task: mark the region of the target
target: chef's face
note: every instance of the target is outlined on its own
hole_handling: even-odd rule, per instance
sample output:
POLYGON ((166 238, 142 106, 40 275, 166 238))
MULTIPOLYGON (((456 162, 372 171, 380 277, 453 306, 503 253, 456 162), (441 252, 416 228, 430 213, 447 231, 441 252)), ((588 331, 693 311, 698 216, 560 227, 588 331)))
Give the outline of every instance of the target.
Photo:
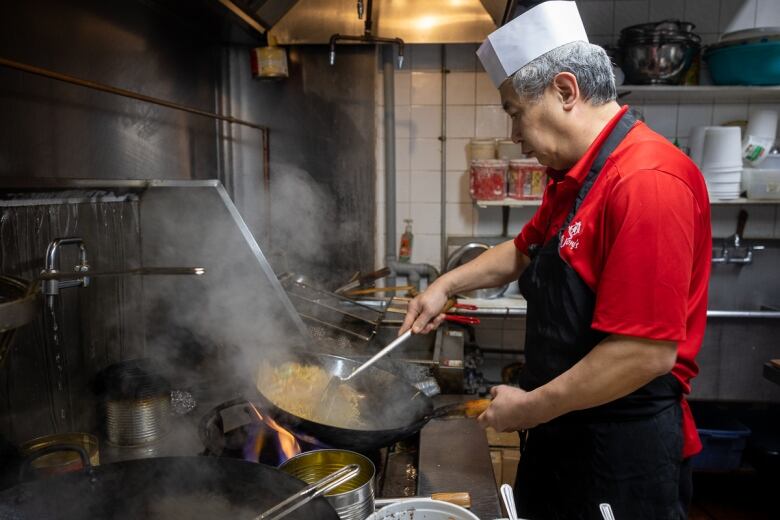
POLYGON ((511 139, 516 143, 521 143, 523 153, 537 158, 541 164, 560 170, 566 169, 568 166, 561 156, 561 136, 557 128, 559 123, 557 111, 560 110, 560 104, 556 102, 556 96, 552 89, 547 89, 541 98, 532 101, 520 97, 514 89, 510 78, 499 87, 503 108, 511 118, 512 124, 511 139))

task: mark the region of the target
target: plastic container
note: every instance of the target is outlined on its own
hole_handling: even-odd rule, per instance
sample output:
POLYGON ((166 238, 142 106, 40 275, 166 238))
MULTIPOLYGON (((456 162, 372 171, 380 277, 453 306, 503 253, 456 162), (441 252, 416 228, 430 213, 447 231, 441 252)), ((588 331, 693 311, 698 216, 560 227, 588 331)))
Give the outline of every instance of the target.
POLYGON ((693 162, 699 166, 701 165, 705 133, 707 129, 712 127, 711 126, 697 126, 692 129, 690 136, 690 157, 693 162))
POLYGON ((479 520, 479 518, 465 508, 446 502, 421 498, 401 501, 384 507, 371 515, 367 520, 380 520, 384 519, 393 520, 479 520))
POLYGON ((522 159, 526 158, 522 151, 522 144, 514 142, 510 140, 499 140, 497 146, 497 158, 500 159, 509 161, 522 159))
POLYGON ((472 161, 477 160, 491 160, 496 158, 496 143, 494 139, 472 139, 469 146, 470 152, 470 158, 472 161))
POLYGON ((506 181, 508 165, 507 161, 501 160, 493 159, 491 160, 472 160, 470 170, 470 194, 474 200, 488 201, 495 200, 503 200, 506 196, 506 181))
POLYGON ((507 196, 515 199, 526 200, 537 200, 542 198, 547 182, 547 168, 534 159, 522 159, 509 161, 507 180, 507 196))
POLYGON ((705 131, 700 167, 702 171, 711 170, 740 169, 742 165, 742 149, 741 132, 739 127, 733 127, 718 126, 714 127, 708 127, 705 131))
POLYGON ((744 179, 744 183, 748 199, 780 200, 780 170, 758 169, 748 168, 743 171, 744 179))
POLYGON ((692 468, 702 470, 716 470, 725 471, 739 468, 744 450, 751 432, 748 428, 725 411, 712 408, 702 408, 694 407, 693 411, 698 431, 703 447, 702 451, 692 458, 692 468))
POLYGON ((780 41, 774 38, 763 38, 758 40, 726 42, 712 47, 705 53, 704 58, 707 62, 712 80, 715 85, 780 85, 780 41))

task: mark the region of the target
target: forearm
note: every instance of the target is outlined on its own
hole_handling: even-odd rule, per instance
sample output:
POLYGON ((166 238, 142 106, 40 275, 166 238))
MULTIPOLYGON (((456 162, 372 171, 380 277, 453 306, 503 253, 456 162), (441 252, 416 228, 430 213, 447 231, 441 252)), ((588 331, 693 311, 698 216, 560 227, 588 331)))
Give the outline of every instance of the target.
POLYGON ((545 422, 569 412, 595 407, 625 396, 671 370, 676 360, 676 343, 613 335, 608 337, 591 350, 586 356, 570 369, 548 383, 531 392, 531 397, 539 403, 538 409, 544 411, 538 422, 545 422))
POLYGON ((443 287, 449 296, 478 288, 497 287, 517 279, 530 261, 527 256, 518 251, 511 239, 494 247, 483 253, 473 260, 445 274, 433 283, 443 287))

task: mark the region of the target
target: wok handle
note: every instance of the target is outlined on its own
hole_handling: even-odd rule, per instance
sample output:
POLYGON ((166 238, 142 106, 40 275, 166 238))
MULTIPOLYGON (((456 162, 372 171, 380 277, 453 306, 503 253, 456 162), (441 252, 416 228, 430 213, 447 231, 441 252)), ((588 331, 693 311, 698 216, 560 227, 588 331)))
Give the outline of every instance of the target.
POLYGON ((87 474, 91 474, 93 469, 86 451, 83 447, 75 444, 58 444, 45 447, 35 451, 25 458, 22 463, 19 474, 19 479, 21 482, 25 481, 32 467, 32 463, 39 458, 52 453, 64 451, 72 451, 77 453, 81 459, 83 471, 87 474))
POLYGON ((310 501, 323 495, 355 477, 360 473, 360 466, 356 464, 351 464, 341 468, 320 480, 307 486, 295 494, 289 497, 256 517, 255 520, 277 520, 286 516, 306 504, 310 501))
POLYGON ((485 411, 489 407, 492 400, 488 398, 478 399, 443 406, 435 409, 430 418, 455 417, 476 417, 485 411))

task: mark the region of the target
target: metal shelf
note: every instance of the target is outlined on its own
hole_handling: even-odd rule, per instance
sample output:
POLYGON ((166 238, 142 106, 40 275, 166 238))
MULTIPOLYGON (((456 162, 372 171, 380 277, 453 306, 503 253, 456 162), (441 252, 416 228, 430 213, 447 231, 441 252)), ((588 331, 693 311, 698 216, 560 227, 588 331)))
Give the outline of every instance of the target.
POLYGON ((716 86, 712 85, 698 86, 641 85, 622 85, 617 88, 621 102, 636 103, 710 103, 714 102, 723 103, 744 103, 748 101, 780 102, 780 86, 716 86))
POLYGON ((506 198, 502 200, 489 201, 479 200, 473 202, 481 208, 490 207, 537 207, 541 205, 542 200, 522 200, 510 198, 506 198))

